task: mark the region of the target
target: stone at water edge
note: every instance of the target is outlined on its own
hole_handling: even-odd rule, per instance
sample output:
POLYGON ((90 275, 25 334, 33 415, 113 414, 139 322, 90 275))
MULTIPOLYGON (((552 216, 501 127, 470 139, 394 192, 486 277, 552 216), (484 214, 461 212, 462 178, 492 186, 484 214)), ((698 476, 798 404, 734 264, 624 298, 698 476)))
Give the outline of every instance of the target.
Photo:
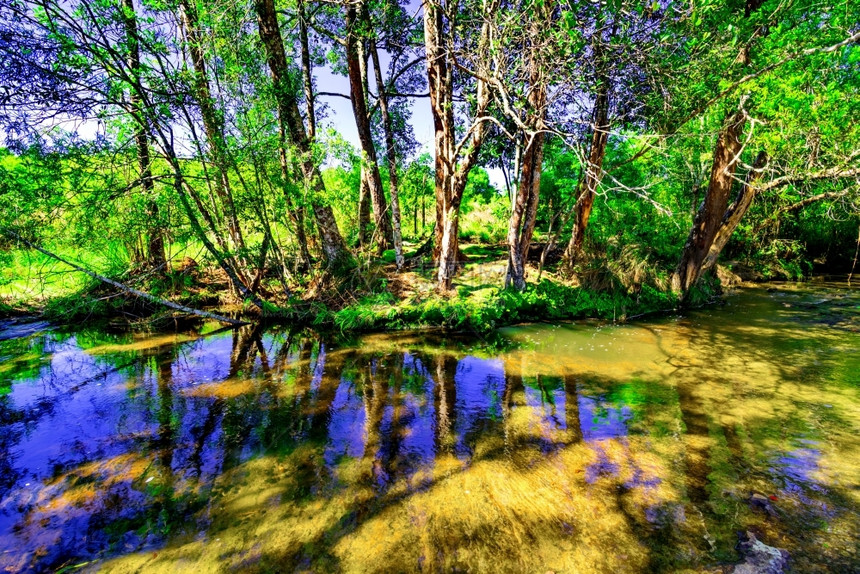
POLYGON ((744 556, 744 561, 734 567, 732 571, 733 574, 782 574, 787 565, 789 556, 787 551, 767 545, 758 540, 753 533, 747 532, 738 545, 739 550, 744 556))

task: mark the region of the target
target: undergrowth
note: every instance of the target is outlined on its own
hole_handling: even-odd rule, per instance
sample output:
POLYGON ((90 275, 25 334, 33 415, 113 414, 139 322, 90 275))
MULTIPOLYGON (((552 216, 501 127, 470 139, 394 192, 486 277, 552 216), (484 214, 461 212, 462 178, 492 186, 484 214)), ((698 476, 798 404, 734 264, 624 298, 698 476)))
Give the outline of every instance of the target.
POLYGON ((13 307, 1 301, 0 302, 0 318, 5 318, 16 314, 17 310, 13 307))
POLYGON ((313 321, 316 326, 333 326, 342 331, 362 331, 441 327, 455 331, 471 331, 483 333, 510 324, 542 320, 549 321, 588 318, 623 321, 632 316, 673 309, 678 305, 675 295, 644 285, 638 293, 632 294, 622 291, 600 292, 580 287, 572 287, 544 279, 540 284, 530 287, 522 292, 492 287, 447 298, 435 295, 419 300, 397 301, 389 292, 364 297, 355 304, 336 311, 320 310, 313 321))
MULTIPOLYGON (((269 322, 305 325, 348 332, 395 330, 435 327, 453 331, 486 333, 500 327, 523 322, 569 320, 587 318, 618 321, 645 314, 678 308, 678 298, 669 291, 666 275, 634 246, 623 250, 611 259, 589 259, 578 267, 579 285, 565 283, 552 272, 522 292, 492 284, 498 278, 464 272, 458 290, 443 296, 432 291, 432 279, 415 272, 412 290, 401 292, 390 283, 393 279, 379 261, 355 267, 348 272, 327 271, 285 299, 275 300, 260 312, 247 302, 244 314, 258 316, 269 322)), ((38 312, 46 319, 65 324, 105 318, 124 317, 132 322, 172 316, 172 312, 143 299, 125 296, 93 279, 78 277, 78 288, 55 293, 30 312, 38 312)), ((179 265, 160 276, 142 271, 111 271, 112 278, 158 296, 196 308, 217 308, 233 298, 225 278, 195 264, 179 265)), ((709 278, 701 282, 687 300, 690 305, 697 306, 711 302, 719 292, 719 283, 709 278)), ((469 246, 471 266, 478 270, 492 268, 499 254, 483 246, 469 246)), ((0 305, 0 316, 22 310, 13 300, 0 305)))

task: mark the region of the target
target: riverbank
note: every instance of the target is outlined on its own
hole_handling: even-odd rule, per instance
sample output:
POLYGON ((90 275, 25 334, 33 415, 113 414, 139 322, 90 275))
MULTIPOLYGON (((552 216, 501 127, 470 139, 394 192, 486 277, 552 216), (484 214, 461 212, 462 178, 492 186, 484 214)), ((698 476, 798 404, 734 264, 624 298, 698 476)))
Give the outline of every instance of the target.
MULTIPOLYGON (((528 276, 542 278, 522 292, 504 288, 505 246, 474 244, 463 246, 464 264, 451 291, 442 295, 435 290, 433 262, 412 256, 405 270, 398 273, 387 252, 382 258, 368 260, 342 277, 321 274, 302 284, 289 285, 290 296, 285 298, 283 286, 276 277, 263 277, 260 291, 269 302, 264 312, 235 298, 220 271, 187 258, 174 263, 171 272, 158 277, 137 272, 116 276, 116 280, 180 304, 246 320, 355 332, 398 330, 434 327, 454 331, 485 332, 504 326, 527 322, 592 318, 615 321, 677 308, 678 300, 668 289, 666 277, 641 265, 587 263, 573 280, 556 272, 552 264, 540 271, 535 260, 528 276)), ((61 324, 101 321, 122 321, 134 324, 156 325, 175 321, 178 315, 155 304, 126 294, 92 279, 75 284, 65 275, 63 284, 37 289, 28 285, 17 288, 25 296, 7 297, 0 307, 0 316, 33 315, 61 324)), ((718 282, 708 281, 694 293, 693 303, 699 305, 714 298, 719 291, 718 282)))
MULTIPOLYGON (((260 278, 260 293, 269 303, 263 311, 235 297, 224 274, 214 265, 185 256, 174 258, 169 273, 157 275, 114 263, 110 278, 172 302, 242 320, 348 332, 365 332, 433 328, 484 333, 500 327, 528 322, 594 319, 623 322, 630 318, 679 309, 679 299, 668 289, 668 274, 660 263, 632 258, 611 260, 594 258, 582 263, 573 277, 560 272, 552 258, 540 269, 538 249, 534 252, 529 265, 530 286, 523 292, 504 288, 506 246, 477 243, 462 245, 463 265, 451 291, 442 295, 435 290, 435 269, 430 260, 416 255, 416 244, 404 270, 397 272, 391 251, 380 257, 369 257, 341 277, 320 272, 304 281, 285 285, 273 272, 260 278)), ((32 316, 59 324, 110 322, 150 328, 169 327, 190 318, 65 268, 29 255, 17 257, 17 267, 3 269, 6 279, 0 292, 0 318, 32 316)), ((775 278, 779 270, 757 270, 739 263, 725 267, 719 266, 715 277, 705 277, 692 292, 686 306, 696 307, 719 301, 723 288, 775 278)), ((110 262, 84 257, 86 261, 103 268, 110 262)))

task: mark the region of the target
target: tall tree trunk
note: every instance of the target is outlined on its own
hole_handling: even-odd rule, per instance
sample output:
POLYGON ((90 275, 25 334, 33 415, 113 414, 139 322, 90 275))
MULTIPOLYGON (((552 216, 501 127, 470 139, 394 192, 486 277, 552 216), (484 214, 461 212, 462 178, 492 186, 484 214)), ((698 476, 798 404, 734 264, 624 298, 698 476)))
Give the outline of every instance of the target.
MULTIPOLYGON (((297 5, 299 24, 299 35, 301 47, 302 75, 306 109, 308 138, 313 142, 316 134, 315 99, 313 88, 313 69, 311 60, 304 0, 298 0, 297 5)), ((292 221, 296 228, 296 238, 300 253, 300 259, 303 264, 310 264, 310 245, 313 239, 308 237, 305 230, 305 209, 303 205, 294 206, 288 193, 286 195, 287 203, 292 221)), ((290 172, 285 162, 286 156, 282 152, 281 156, 282 174, 290 172)))
POLYGON ((305 8, 304 0, 297 0, 299 35, 301 47, 302 74, 306 108, 306 112, 308 127, 308 136, 311 140, 315 140, 316 130, 315 105, 315 99, 313 89, 313 70, 311 60, 305 8))
MULTIPOLYGON (((441 291, 449 290, 458 266, 459 240, 459 212, 468 174, 476 162, 485 134, 484 122, 477 120, 485 113, 490 101, 489 87, 485 79, 477 78, 476 83, 476 124, 471 126, 466 155, 458 162, 453 107, 452 51, 444 24, 444 10, 435 0, 424 0, 423 11, 430 100, 434 123, 435 163, 436 227, 435 231, 434 256, 437 262, 437 288, 441 291)), ((487 17, 482 25, 477 51, 478 61, 486 60, 489 46, 490 23, 487 17)), ((492 1, 483 7, 487 15, 494 14, 498 2, 492 1)))
POLYGON ((235 206, 229 177, 230 159, 224 135, 223 123, 216 108, 212 97, 208 78, 197 9, 193 0, 182 0, 181 5, 182 18, 187 38, 189 51, 194 69, 194 84, 195 98, 200 109, 211 159, 216 171, 215 190, 226 216, 228 232, 234 247, 241 250, 245 247, 237 212, 235 206))
MULTIPOLYGON (((671 286, 674 292, 681 295, 683 301, 705 270, 713 266, 735 227, 749 207, 754 195, 752 185, 759 174, 755 171, 755 164, 761 163, 761 170, 768 158, 761 152, 754 162, 754 168, 747 178, 731 208, 727 209, 728 198, 735 178, 736 165, 743 148, 740 138, 746 125, 747 117, 742 100, 740 108, 728 117, 718 137, 713 156, 712 170, 707 191, 698 211, 678 265, 672 277, 671 286)), ((764 0, 745 0, 744 18, 748 18, 763 5, 764 0)), ((741 52, 738 62, 745 66, 750 64, 749 43, 741 52)))
POLYGON ((509 192, 512 204, 514 200, 514 191, 518 186, 519 178, 521 177, 523 154, 523 135, 518 133, 514 143, 514 162, 511 180, 511 188, 509 192))
POLYGON ((522 163, 522 171, 512 209, 508 233, 509 255, 508 275, 506 279, 506 287, 510 282, 518 291, 526 288, 526 263, 536 220, 543 160, 544 137, 543 133, 546 103, 546 87, 541 66, 541 33, 549 21, 548 14, 538 12, 533 18, 530 33, 529 69, 530 83, 528 98, 530 113, 527 119, 533 132, 527 140, 522 163))
POLYGON ((722 220, 726 212, 729 197, 734 179, 735 168, 743 145, 740 139, 748 117, 743 110, 738 110, 729 117, 719 134, 713 154, 712 168, 708 188, 698 211, 678 265, 672 277, 672 290, 685 298, 689 290, 701 276, 703 263, 715 240, 722 220))
MULTIPOLYGON (((389 192, 391 204, 391 216, 393 245, 395 253, 395 261, 398 271, 403 268, 404 262, 401 227, 401 214, 399 198, 399 187, 396 152, 393 128, 388 106, 388 97, 385 84, 383 80, 378 49, 375 36, 371 36, 369 43, 369 48, 374 68, 380 109, 385 137, 386 153, 389 175, 389 192)), ((369 26, 371 21, 364 4, 365 11, 364 18, 369 26)))
MULTIPOLYGON (((147 131, 142 123, 135 132, 135 140, 137 151, 137 157, 142 194, 145 200, 147 215, 151 223, 148 231, 147 250, 148 265, 152 268, 162 272, 166 270, 166 259, 163 236, 159 221, 159 210, 156 202, 151 167, 151 157, 147 131)), ((126 39, 128 46, 128 64, 130 71, 139 81, 140 69, 140 53, 136 14, 133 0, 123 0, 124 20, 126 39)), ((132 89, 129 94, 131 113, 142 119, 141 100, 136 90, 132 89)))
POLYGON ((425 0, 423 6, 425 45, 427 60, 429 92, 434 128, 435 162, 434 160, 435 185, 436 223, 434 233, 434 259, 441 269, 441 250, 444 231, 446 206, 451 202, 452 181, 454 176, 454 147, 453 86, 443 39, 444 29, 442 7, 431 0, 425 0))
POLYGON ((377 156, 370 125, 366 95, 366 61, 359 48, 362 39, 357 28, 359 10, 363 9, 363 1, 361 7, 349 2, 346 7, 346 55, 352 105, 359 139, 363 154, 363 162, 366 166, 368 178, 367 183, 372 203, 377 231, 377 244, 380 251, 388 246, 392 232, 381 178, 379 170, 377 156))
POLYGON ((598 90, 594 106, 592 133, 589 155, 584 177, 574 209, 574 222, 569 241, 563 257, 564 265, 569 268, 574 264, 581 254, 586 230, 594 202, 596 191, 602 179, 603 173, 603 165, 608 140, 609 124, 608 116, 609 108, 609 80, 607 68, 607 64, 604 59, 602 40, 598 40, 595 49, 595 59, 600 60, 598 64, 600 76, 598 80, 598 90))
POLYGON ((358 234, 359 244, 362 249, 367 248, 370 240, 370 205, 368 177, 366 166, 362 164, 360 172, 360 181, 358 205, 358 224, 359 232, 358 234))
POLYGON ((542 169, 544 136, 540 133, 535 133, 529 146, 525 151, 521 175, 510 220, 508 233, 509 255, 508 275, 506 279, 506 284, 512 284, 518 291, 526 288, 526 265, 532 237, 535 225, 539 199, 540 181, 542 169))
POLYGON ((702 265, 701 275, 705 273, 714 266, 733 233, 753 202, 756 193, 755 184, 762 174, 767 163, 768 159, 766 152, 761 151, 756 158, 751 169, 747 174, 745 180, 734 201, 725 212, 712 244, 702 265))
POLYGON ((339 230, 331 207, 323 204, 321 198, 326 192, 319 168, 313 157, 310 140, 308 139, 295 96, 289 84, 289 69, 273 0, 255 0, 254 4, 258 19, 259 34, 265 49, 267 61, 272 76, 277 104, 281 142, 280 151, 281 166, 284 177, 288 177, 289 169, 285 146, 287 137, 299 153, 299 162, 304 181, 315 196, 310 202, 315 218, 325 259, 330 266, 349 258, 349 254, 339 230))

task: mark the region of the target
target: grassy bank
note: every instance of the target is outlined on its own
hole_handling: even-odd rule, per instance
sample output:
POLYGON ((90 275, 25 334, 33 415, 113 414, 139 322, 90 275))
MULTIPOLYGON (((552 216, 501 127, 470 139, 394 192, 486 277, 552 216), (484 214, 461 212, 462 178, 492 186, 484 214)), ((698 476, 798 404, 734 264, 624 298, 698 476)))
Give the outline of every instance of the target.
MULTIPOLYGON (((334 278, 324 276, 292 286, 289 298, 276 296, 280 288, 278 278, 268 276, 261 285, 273 303, 264 320, 347 332, 393 330, 438 327, 454 331, 485 332, 503 326, 525 322, 594 318, 616 321, 677 307, 677 298, 667 290, 666 278, 645 262, 631 260, 626 264, 614 260, 611 266, 596 260, 584 264, 574 280, 555 272, 551 265, 523 292, 502 288, 505 270, 505 247, 500 245, 472 244, 463 247, 465 262, 452 291, 441 295, 434 290, 434 271, 431 262, 413 258, 411 266, 399 274, 389 262, 390 254, 366 261, 346 276, 334 278)), ((174 317, 152 303, 127 296, 88 277, 59 268, 53 263, 19 253, 12 256, 19 274, 13 280, 7 263, 0 314, 34 313, 61 324, 110 319, 156 326, 174 317), (31 273, 35 261, 43 271, 37 274, 31 273)), ((195 266, 176 260, 170 273, 160 276, 121 270, 123 265, 115 265, 111 277, 151 293, 190 306, 254 318, 259 316, 258 310, 235 299, 221 273, 204 261, 195 266)), ((707 281, 694 298, 697 303, 711 299, 718 286, 707 281)), ((104 269, 107 261, 93 261, 89 263, 104 269)), ((538 277, 537 267, 530 268, 529 277, 538 277)))
POLYGON ((630 317, 674 308, 677 303, 673 295, 645 286, 636 294, 617 292, 597 292, 581 287, 574 287, 546 279, 522 292, 490 286, 476 291, 463 290, 450 297, 432 296, 422 299, 398 299, 389 293, 366 296, 355 303, 338 310, 321 310, 315 315, 313 323, 318 326, 332 326, 344 331, 365 331, 409 329, 427 327, 443 327, 450 330, 483 332, 503 326, 524 322, 566 320, 584 318, 595 318, 623 321, 630 317))

